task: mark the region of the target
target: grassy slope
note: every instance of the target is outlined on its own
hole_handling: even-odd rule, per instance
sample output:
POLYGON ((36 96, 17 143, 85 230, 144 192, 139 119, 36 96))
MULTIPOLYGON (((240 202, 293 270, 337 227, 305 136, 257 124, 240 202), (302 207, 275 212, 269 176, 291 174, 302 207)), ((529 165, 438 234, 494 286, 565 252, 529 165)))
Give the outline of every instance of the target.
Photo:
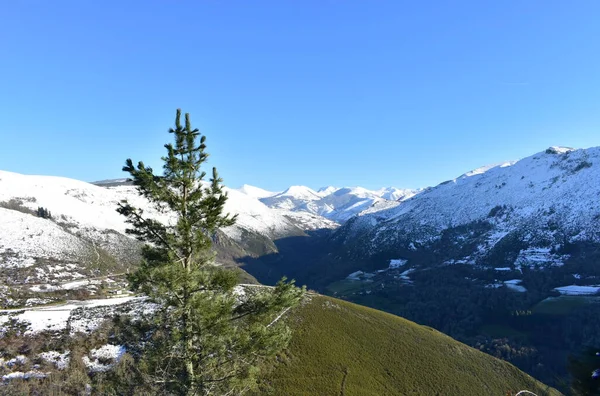
POLYGON ((317 296, 290 317, 289 322, 294 331, 294 336, 283 363, 277 364, 265 381, 261 393, 269 393, 277 395, 471 395, 494 395, 505 396, 509 390, 513 394, 522 389, 528 389, 539 395, 560 395, 557 391, 546 387, 510 364, 492 357, 458 342, 439 332, 390 314, 327 297, 317 296))

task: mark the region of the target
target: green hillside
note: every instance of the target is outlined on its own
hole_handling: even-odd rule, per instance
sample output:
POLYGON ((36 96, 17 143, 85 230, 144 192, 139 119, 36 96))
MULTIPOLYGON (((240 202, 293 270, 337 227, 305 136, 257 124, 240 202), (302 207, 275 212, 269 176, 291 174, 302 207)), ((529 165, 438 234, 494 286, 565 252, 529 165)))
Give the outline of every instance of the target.
POLYGON ((311 301, 299 308, 288 320, 294 331, 294 336, 285 356, 281 357, 262 383, 260 394, 287 395, 454 395, 458 396, 495 395, 503 396, 526 389, 534 392, 538 395, 560 395, 558 391, 548 388, 510 364, 471 348, 437 331, 384 312, 323 296, 313 296, 311 301))

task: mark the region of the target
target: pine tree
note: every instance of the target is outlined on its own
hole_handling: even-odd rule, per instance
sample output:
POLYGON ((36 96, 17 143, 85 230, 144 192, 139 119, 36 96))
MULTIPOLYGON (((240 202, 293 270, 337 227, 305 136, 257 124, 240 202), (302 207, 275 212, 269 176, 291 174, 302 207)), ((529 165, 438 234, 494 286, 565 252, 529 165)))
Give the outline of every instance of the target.
POLYGON ((51 218, 51 212, 46 209, 47 208, 42 207, 38 207, 37 212, 37 216, 42 218, 47 219, 51 218))
POLYGON ((210 182, 206 182, 202 166, 207 160, 205 137, 191 126, 189 114, 185 114, 185 125, 181 125, 181 111, 177 109, 175 127, 168 131, 174 135, 174 144, 166 144, 167 155, 163 159, 163 176, 155 175, 152 169, 140 161, 136 168, 130 158, 122 169, 129 173, 140 195, 144 196, 159 212, 171 214, 172 220, 167 225, 146 216, 142 209, 134 207, 124 200, 117 209, 133 227, 126 231, 146 243, 142 252, 143 260, 139 268, 130 278, 133 290, 143 292, 161 307, 152 318, 150 335, 144 340, 145 350, 135 363, 141 374, 144 389, 151 389, 160 394, 202 395, 239 394, 255 386, 260 362, 284 349, 292 335, 280 316, 299 302, 306 291, 283 278, 274 288, 260 287, 235 288, 238 282, 237 273, 214 264, 214 254, 211 248, 213 236, 217 229, 233 225, 237 217, 222 213, 228 195, 223 190, 217 171, 213 167, 210 182))

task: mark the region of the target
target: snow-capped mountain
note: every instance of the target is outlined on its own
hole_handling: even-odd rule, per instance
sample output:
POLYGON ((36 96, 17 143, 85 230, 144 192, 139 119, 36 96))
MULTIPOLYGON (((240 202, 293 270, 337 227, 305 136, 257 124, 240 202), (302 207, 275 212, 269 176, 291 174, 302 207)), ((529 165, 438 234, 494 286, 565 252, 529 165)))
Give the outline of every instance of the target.
POLYGON ((404 189, 400 189, 393 187, 389 187, 387 188, 383 188, 379 190, 373 191, 376 195, 387 200, 400 201, 406 200, 421 191, 420 189, 418 190, 404 189))
POLYGON ((321 196, 326 196, 333 193, 338 190, 338 188, 333 186, 326 186, 328 187, 323 187, 319 189, 318 189, 317 193, 321 196))
MULTIPOLYGON (((280 193, 273 193, 250 186, 237 190, 227 189, 229 197, 225 210, 238 216, 237 225, 222 230, 216 245, 226 247, 230 264, 240 257, 267 255, 277 252, 276 239, 306 235, 306 231, 321 229, 336 229, 331 237, 317 243, 324 259, 299 260, 295 265, 297 277, 310 269, 313 279, 326 265, 331 277, 376 267, 386 267, 388 259, 405 260, 409 266, 469 263, 481 267, 518 269, 561 265, 571 257, 574 243, 600 243, 600 147, 581 150, 554 147, 525 159, 482 167, 430 188, 416 191, 389 188, 373 191, 358 187, 350 188, 325 187, 317 191, 301 186, 293 186, 280 193), (339 261, 330 266, 330 257, 339 261)), ((29 176, 0 171, 0 266, 4 282, 35 282, 41 279, 75 279, 89 277, 97 271, 121 271, 138 260, 132 253, 139 245, 125 234, 126 225, 115 209, 118 202, 125 199, 166 223, 171 218, 153 211, 132 186, 119 181, 106 181, 100 186, 65 178, 45 176, 29 176), (38 217, 35 212, 40 206, 51 213, 51 219, 38 217)), ((283 261, 274 260, 277 270, 285 273, 283 261)), ((288 242, 287 258, 299 256, 290 250, 288 242)), ((262 270, 271 271, 267 265, 262 270)))
POLYGON ((293 186, 282 192, 263 197, 261 201, 271 208, 283 209, 296 212, 305 212, 321 216, 340 223, 344 223, 353 216, 374 205, 387 200, 399 201, 407 199, 419 192, 419 190, 399 189, 391 187, 373 191, 358 187, 337 188, 331 186, 322 188, 316 191, 304 186, 293 186))
MULTIPOLYGON (((112 265, 120 267, 106 270, 123 270, 126 265, 135 263, 138 242, 125 235, 126 224, 123 217, 116 212, 117 203, 125 199, 137 207, 143 208, 146 214, 168 224, 173 219, 154 210, 143 197, 139 196, 133 186, 124 184, 125 180, 110 180, 100 183, 104 187, 76 180, 61 177, 24 175, 0 170, 0 268, 3 272, 3 281, 18 283, 57 279, 67 280, 88 277, 101 268, 112 265), (51 218, 38 217, 36 212, 41 206, 50 212, 51 218)), ((301 235, 307 230, 337 227, 335 223, 324 218, 307 213, 294 213, 278 209, 271 209, 257 199, 239 191, 225 188, 229 198, 224 211, 239 215, 236 224, 222 230, 222 238, 230 238, 229 244, 237 244, 239 254, 257 254, 247 249, 253 239, 273 247, 273 240, 293 235, 301 235)), ((254 193, 261 193, 255 189, 248 189, 254 193)))
POLYGON ((274 195, 278 193, 272 192, 253 186, 246 184, 245 184, 240 188, 236 190, 239 191, 251 197, 259 199, 269 197, 274 195))
POLYGON ((373 206, 353 218, 336 232, 335 238, 351 248, 348 256, 364 259, 382 254, 397 258, 415 259, 422 252, 436 253, 437 264, 470 263, 479 265, 514 268, 562 265, 569 257, 566 246, 587 241, 600 242, 600 147, 576 150, 562 147, 552 147, 547 150, 515 162, 508 162, 480 168, 426 190, 407 200, 373 206))
POLYGON ((305 207, 306 204, 321 199, 319 193, 305 186, 292 186, 284 191, 268 197, 262 198, 261 201, 271 208, 275 208, 298 211, 305 207))

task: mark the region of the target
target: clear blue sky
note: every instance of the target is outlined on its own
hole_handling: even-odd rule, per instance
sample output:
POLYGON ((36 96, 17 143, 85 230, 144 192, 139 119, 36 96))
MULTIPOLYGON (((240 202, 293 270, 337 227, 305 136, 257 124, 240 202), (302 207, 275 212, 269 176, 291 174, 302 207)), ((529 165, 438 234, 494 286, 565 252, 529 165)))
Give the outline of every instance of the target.
POLYGON ((273 190, 299 184, 311 186, 418 187, 436 184, 484 164, 525 157, 553 145, 583 147, 600 146, 600 2, 555 0, 473 1, 279 1, 69 1, 1 1, 0 10, 0 169, 14 172, 66 176, 88 181, 125 176, 120 170, 125 159, 143 160, 158 169, 177 106, 191 113, 193 123, 206 134, 211 160, 231 188, 246 183, 273 190))

